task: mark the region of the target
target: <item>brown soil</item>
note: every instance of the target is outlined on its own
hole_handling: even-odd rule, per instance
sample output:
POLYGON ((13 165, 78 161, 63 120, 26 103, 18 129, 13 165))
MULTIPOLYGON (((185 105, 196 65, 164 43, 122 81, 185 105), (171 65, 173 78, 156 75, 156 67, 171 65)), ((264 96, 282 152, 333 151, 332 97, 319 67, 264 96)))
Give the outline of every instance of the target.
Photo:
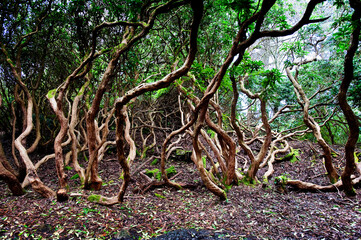
MULTIPOLYGON (((292 146, 300 151, 299 161, 293 162, 279 162, 275 164, 275 173, 269 185, 245 186, 234 186, 228 193, 228 201, 222 202, 205 189, 193 164, 175 160, 168 162, 167 166, 174 166, 179 174, 175 180, 195 185, 193 189, 177 190, 165 187, 151 189, 144 193, 135 193, 143 179, 136 173, 127 192, 124 203, 108 207, 94 204, 79 196, 71 197, 69 201, 60 203, 53 199, 42 199, 29 188, 24 196, 12 197, 4 182, 0 181, 0 238, 7 239, 71 239, 148 239, 152 238, 161 239, 271 239, 361 239, 361 191, 357 188, 357 197, 347 199, 342 192, 330 193, 309 193, 294 191, 279 192, 272 182, 275 176, 283 175, 293 179, 298 179, 319 184, 327 184, 327 180, 320 156, 311 149, 306 142, 293 142, 292 146)), ((114 160, 114 156, 109 156, 100 165, 101 175, 105 185, 99 194, 111 196, 117 193, 121 180, 119 176, 119 164, 114 160)), ((54 161, 49 161, 40 168, 39 173, 42 180, 55 190, 57 185, 54 161)), ((75 174, 72 170, 68 170, 70 193, 93 194, 80 189, 78 179, 70 179, 75 174)), ((341 148, 334 147, 340 152, 339 160, 334 161, 340 172, 343 164, 341 148)), ((136 161, 132 169, 136 169, 142 162, 136 161)), ((148 166, 143 168, 154 168, 159 166, 148 166)), ((33 155, 33 160, 41 157, 33 155)), ((266 170, 262 169, 259 176, 266 170)), ((243 161, 238 164, 243 167, 243 161)))

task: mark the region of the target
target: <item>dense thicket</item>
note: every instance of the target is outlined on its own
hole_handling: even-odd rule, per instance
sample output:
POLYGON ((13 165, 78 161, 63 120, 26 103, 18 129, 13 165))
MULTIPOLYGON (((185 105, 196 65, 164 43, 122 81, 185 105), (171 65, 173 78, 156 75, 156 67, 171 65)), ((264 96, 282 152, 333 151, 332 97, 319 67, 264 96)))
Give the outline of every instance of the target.
POLYGON ((167 177, 167 159, 179 149, 181 139, 192 139, 188 143, 189 155, 197 168, 204 185, 223 200, 233 184, 266 184, 273 173, 273 163, 278 159, 290 159, 298 153, 287 144, 290 139, 309 140, 319 144, 330 185, 324 186, 288 179, 284 175, 278 178, 282 185, 288 185, 307 190, 336 190, 342 187, 348 195, 354 195, 353 185, 360 181, 361 168, 356 149, 359 137, 361 102, 360 53, 359 49, 361 4, 360 0, 340 1, 313 0, 300 2, 268 0, 261 1, 201 0, 94 1, 90 0, 68 1, 4 1, 0 2, 0 48, 0 109, 1 113, 0 178, 7 183, 13 194, 18 195, 29 185, 43 197, 57 196, 58 201, 68 200, 67 176, 64 169, 72 166, 85 189, 99 190, 102 186, 98 166, 103 157, 116 149, 117 158, 122 168, 120 174, 122 182, 119 192, 110 198, 92 194, 88 199, 103 204, 114 204, 122 201, 130 180, 139 170, 132 168, 135 158, 148 164, 155 158, 160 158, 162 179, 155 182, 149 180, 149 185, 155 184, 183 188, 188 185, 175 182, 167 177), (56 191, 46 186, 36 173, 44 161, 55 161, 59 185, 56 191), (345 145, 345 169, 338 169, 333 164, 333 158, 343 158, 332 149, 333 144, 345 145), (44 155, 42 159, 32 159, 31 153, 36 151, 44 155), (259 168, 267 168, 264 174, 259 175, 259 168), (85 160, 86 166, 79 164, 79 158, 85 160), (12 151, 2 151, 2 144, 12 151))

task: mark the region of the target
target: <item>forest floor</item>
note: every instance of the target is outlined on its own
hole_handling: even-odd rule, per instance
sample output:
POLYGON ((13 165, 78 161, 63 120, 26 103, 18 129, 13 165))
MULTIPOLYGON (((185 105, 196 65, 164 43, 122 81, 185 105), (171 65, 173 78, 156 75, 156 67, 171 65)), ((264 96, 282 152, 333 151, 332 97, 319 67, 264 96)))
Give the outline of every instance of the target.
MULTIPOLYGON (((292 142, 293 148, 299 150, 300 155, 296 162, 275 162, 275 172, 268 185, 244 186, 233 186, 228 193, 228 200, 222 202, 203 186, 196 169, 192 163, 173 160, 167 163, 167 167, 174 166, 178 173, 174 180, 193 184, 195 188, 179 190, 165 187, 151 189, 143 193, 136 192, 137 184, 142 182, 139 174, 133 175, 134 180, 128 188, 124 203, 108 207, 95 204, 88 201, 81 194, 92 194, 80 188, 78 179, 71 179, 75 172, 68 168, 70 192, 80 194, 71 198, 66 202, 58 202, 54 199, 43 199, 29 188, 25 195, 17 197, 11 195, 4 182, 0 181, 0 239, 144 239, 361 239, 361 189, 357 188, 357 196, 353 198, 346 198, 343 192, 325 193, 318 192, 310 193, 289 190, 281 193, 273 183, 276 176, 284 175, 290 178, 326 185, 327 180, 320 156, 310 148, 308 142, 292 142)), ((101 175, 104 182, 102 190, 98 193, 109 197, 117 193, 121 181, 119 177, 119 165, 110 154, 100 163, 101 175)), ((56 190, 57 181, 54 161, 50 160, 39 168, 39 176, 46 184, 56 190)), ((341 154, 335 160, 335 165, 341 173, 344 160, 342 160, 342 148, 333 147, 341 154)), ((134 162, 133 170, 142 163, 138 160, 134 162)), ((259 173, 261 177, 266 169, 262 169, 259 173)), ((143 168, 155 168, 160 166, 148 166, 143 168)), ((34 159, 42 156, 32 155, 34 159)), ((314 149, 319 150, 315 144, 314 149)))

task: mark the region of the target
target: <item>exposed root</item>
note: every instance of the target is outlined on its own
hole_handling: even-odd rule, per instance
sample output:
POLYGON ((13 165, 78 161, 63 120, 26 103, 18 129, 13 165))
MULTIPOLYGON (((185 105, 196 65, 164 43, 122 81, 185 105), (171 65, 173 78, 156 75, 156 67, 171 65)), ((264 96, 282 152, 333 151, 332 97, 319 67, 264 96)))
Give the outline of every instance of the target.
POLYGON ((171 181, 172 180, 179 176, 182 172, 181 170, 179 173, 168 179, 169 181, 160 180, 162 181, 160 181, 152 179, 142 172, 140 174, 146 181, 146 183, 141 185, 137 185, 139 186, 139 189, 135 191, 137 192, 141 192, 142 194, 148 191, 149 190, 156 188, 159 188, 167 186, 172 187, 178 189, 189 188, 191 189, 196 187, 196 185, 192 184, 180 183, 176 183, 171 181))
MULTIPOLYGON (((308 192, 315 192, 319 191, 324 192, 336 192, 343 189, 343 185, 341 180, 338 181, 334 184, 329 185, 325 186, 315 184, 298 180, 285 180, 284 184, 292 187, 293 189, 300 190, 308 192)), ((358 178, 353 177, 352 184, 353 185, 357 184, 361 182, 361 176, 357 177, 358 178)))
POLYGON ((91 195, 87 197, 87 200, 94 203, 106 206, 112 206, 116 204, 121 203, 118 198, 117 196, 109 197, 111 198, 99 195, 91 195))

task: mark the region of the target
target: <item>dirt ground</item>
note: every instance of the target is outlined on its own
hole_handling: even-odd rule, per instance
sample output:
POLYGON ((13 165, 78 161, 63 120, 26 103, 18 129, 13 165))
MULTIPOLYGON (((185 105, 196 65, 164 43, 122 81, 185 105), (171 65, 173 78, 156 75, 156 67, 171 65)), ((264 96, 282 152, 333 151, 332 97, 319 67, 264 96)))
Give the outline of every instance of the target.
MULTIPOLYGON (((275 172, 268 185, 260 184, 253 186, 233 186, 227 194, 228 200, 222 202, 204 187, 193 163, 174 160, 168 162, 167 167, 174 166, 178 174, 175 180, 192 184, 194 188, 180 190, 164 187, 152 189, 144 193, 136 191, 142 181, 140 174, 135 174, 127 192, 124 203, 108 207, 98 205, 90 202, 80 195, 84 194, 88 195, 92 194, 81 189, 78 179, 72 179, 76 172, 68 168, 70 191, 74 196, 69 201, 60 203, 53 199, 43 199, 29 188, 24 196, 12 197, 4 182, 0 181, 0 239, 157 239, 361 239, 361 190, 357 188, 357 196, 353 198, 346 198, 343 192, 325 193, 309 193, 290 190, 281 193, 273 183, 276 175, 321 184, 327 184, 327 180, 317 146, 312 147, 317 151, 312 150, 307 142, 292 142, 293 148, 299 150, 298 160, 294 162, 275 162, 275 172)), ((121 182, 119 165, 111 154, 100 164, 101 176, 104 182, 102 190, 98 193, 107 196, 116 195, 121 182)), ((50 160, 39 169, 39 177, 51 188, 56 189, 57 181, 54 161, 50 160)), ((339 152, 339 156, 335 158, 335 165, 341 173, 344 162, 342 158, 342 149, 335 146, 335 150, 339 152)), ((137 160, 131 169, 135 169, 143 163, 137 160)), ((148 165, 143 168, 160 168, 157 164, 153 166, 148 165)), ((41 155, 32 155, 32 159, 40 159, 41 155)), ((267 169, 262 169, 259 173, 261 177, 267 169)), ((240 161, 239 166, 245 165, 240 161)))

